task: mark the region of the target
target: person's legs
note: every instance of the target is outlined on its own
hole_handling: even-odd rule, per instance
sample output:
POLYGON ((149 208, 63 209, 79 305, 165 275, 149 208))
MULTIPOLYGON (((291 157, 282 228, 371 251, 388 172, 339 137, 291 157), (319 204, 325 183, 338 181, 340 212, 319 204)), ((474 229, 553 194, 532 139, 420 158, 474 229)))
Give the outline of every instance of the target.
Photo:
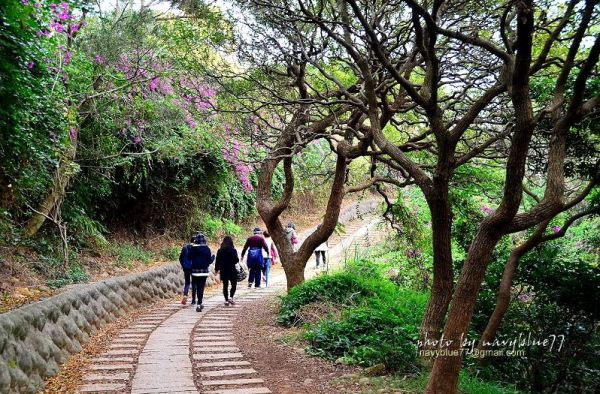
POLYGON ((250 276, 249 286, 251 286, 253 282, 255 286, 256 287, 260 287, 262 271, 261 273, 261 267, 252 267, 251 269, 250 267, 250 271, 249 278, 250 276))
POLYGON ((270 270, 272 263, 270 258, 269 258, 265 260, 265 269, 264 267, 265 275, 264 273, 265 277, 264 279, 265 281, 265 286, 269 286, 268 285, 270 270))
POLYGON ((322 252, 322 259, 324 268, 327 268, 326 251, 322 251, 321 254, 322 252))
POLYGON ((253 267, 248 267, 249 272, 248 275, 248 287, 251 287, 253 282, 254 282, 254 275, 255 271, 253 267))
POLYGON ((231 285, 230 294, 230 300, 232 300, 235 294, 237 285, 237 281, 236 278, 230 278, 231 285))
POLYGON ((200 305, 202 304, 204 291, 205 285, 207 280, 207 276, 198 276, 197 278, 196 276, 197 282, 197 304, 200 305))
POLYGON ((191 271, 187 270, 184 270, 184 279, 183 298, 181 302, 181 303, 185 305, 187 303, 187 299, 189 291, 190 284, 191 278, 191 271))
POLYGON ((223 289, 222 290, 225 300, 226 302, 228 299, 228 279, 226 278, 221 278, 222 282, 223 289))
POLYGON ((188 296, 191 280, 191 271, 187 270, 184 270, 184 281, 185 281, 183 290, 183 294, 186 298, 188 296))
POLYGON ((191 278, 192 296, 192 304, 196 303, 197 297, 197 278, 199 277, 193 276, 191 278))
POLYGON ((320 260, 320 251, 315 251, 316 264, 315 268, 319 268, 320 260))

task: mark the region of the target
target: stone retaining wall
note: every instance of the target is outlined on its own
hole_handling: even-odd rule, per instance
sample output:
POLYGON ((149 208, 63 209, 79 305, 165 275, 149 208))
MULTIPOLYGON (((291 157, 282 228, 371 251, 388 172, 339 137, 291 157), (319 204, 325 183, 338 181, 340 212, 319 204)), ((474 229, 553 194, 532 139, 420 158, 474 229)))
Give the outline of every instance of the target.
POLYGON ((33 393, 42 388, 44 379, 57 373, 60 365, 66 361, 71 354, 79 352, 83 346, 98 329, 144 304, 173 296, 180 291, 183 284, 183 276, 179 264, 171 264, 147 272, 111 279, 77 288, 39 302, 0 315, 0 393, 33 393))
MULTIPOLYGON (((43 388, 43 383, 45 379, 58 373, 60 365, 69 359, 71 354, 79 352, 83 346, 98 329, 146 303, 153 303, 160 299, 170 298, 181 291, 183 284, 183 274, 178 262, 138 274, 133 274, 75 288, 53 297, 0 315, 0 393, 34 393, 43 388)), ((378 204, 376 200, 368 200, 349 206, 340 215, 339 222, 346 223, 375 210, 378 204)), ((210 286, 219 283, 212 271, 206 285, 210 286)), ((314 228, 305 232, 310 233, 314 228)))

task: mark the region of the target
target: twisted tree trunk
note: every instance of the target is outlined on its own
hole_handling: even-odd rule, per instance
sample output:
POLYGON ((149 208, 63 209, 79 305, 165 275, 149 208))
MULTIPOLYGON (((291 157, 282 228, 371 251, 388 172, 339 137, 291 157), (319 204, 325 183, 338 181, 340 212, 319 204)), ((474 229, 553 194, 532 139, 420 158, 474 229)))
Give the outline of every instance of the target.
POLYGON ((38 231, 54 209, 61 203, 65 195, 67 187, 72 177, 77 171, 74 161, 77 150, 77 133, 71 133, 70 144, 66 151, 64 152, 54 173, 52 182, 52 186, 49 193, 39 206, 34 210, 33 214, 26 224, 24 230, 24 235, 28 237, 34 236, 38 231))

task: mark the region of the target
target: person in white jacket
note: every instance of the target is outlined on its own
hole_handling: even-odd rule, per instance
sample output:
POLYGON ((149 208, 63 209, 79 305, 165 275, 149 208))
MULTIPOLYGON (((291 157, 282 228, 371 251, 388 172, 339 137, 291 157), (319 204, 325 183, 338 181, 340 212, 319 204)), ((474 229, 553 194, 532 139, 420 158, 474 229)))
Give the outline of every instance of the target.
POLYGON ((278 252, 275 244, 267 231, 264 231, 263 234, 265 242, 268 248, 268 252, 264 249, 262 250, 263 254, 264 265, 263 270, 263 279, 265 283, 265 286, 268 286, 271 265, 276 263, 278 256, 278 252))

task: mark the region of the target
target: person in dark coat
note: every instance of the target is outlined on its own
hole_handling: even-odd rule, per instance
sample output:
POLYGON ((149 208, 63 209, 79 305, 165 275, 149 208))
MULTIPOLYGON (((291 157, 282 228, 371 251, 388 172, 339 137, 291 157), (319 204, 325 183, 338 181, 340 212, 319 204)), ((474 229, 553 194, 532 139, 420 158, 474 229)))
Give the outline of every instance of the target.
MULTIPOLYGON (((186 306, 191 280, 191 261, 189 257, 189 253, 191 246, 195 240, 195 236, 191 236, 190 244, 183 245, 179 258, 184 274, 184 280, 183 297, 181 303, 186 306)), ((195 298, 192 299, 192 304, 195 304, 195 298)))
POLYGON ((223 293, 225 300, 225 304, 226 306, 235 304, 233 297, 235 295, 237 283, 237 272, 236 265, 239 261, 238 253, 234 246, 233 239, 229 236, 225 236, 216 255, 215 270, 216 273, 220 274, 220 278, 223 284, 223 293), (231 287, 229 291, 229 286, 231 287))
POLYGON ((207 245, 205 236, 199 233, 196 237, 189 250, 189 257, 192 263, 191 267, 192 285, 192 300, 197 299, 197 306, 196 311, 198 312, 202 311, 203 307, 202 303, 203 299, 205 285, 209 274, 209 267, 214 259, 210 249, 207 245))

